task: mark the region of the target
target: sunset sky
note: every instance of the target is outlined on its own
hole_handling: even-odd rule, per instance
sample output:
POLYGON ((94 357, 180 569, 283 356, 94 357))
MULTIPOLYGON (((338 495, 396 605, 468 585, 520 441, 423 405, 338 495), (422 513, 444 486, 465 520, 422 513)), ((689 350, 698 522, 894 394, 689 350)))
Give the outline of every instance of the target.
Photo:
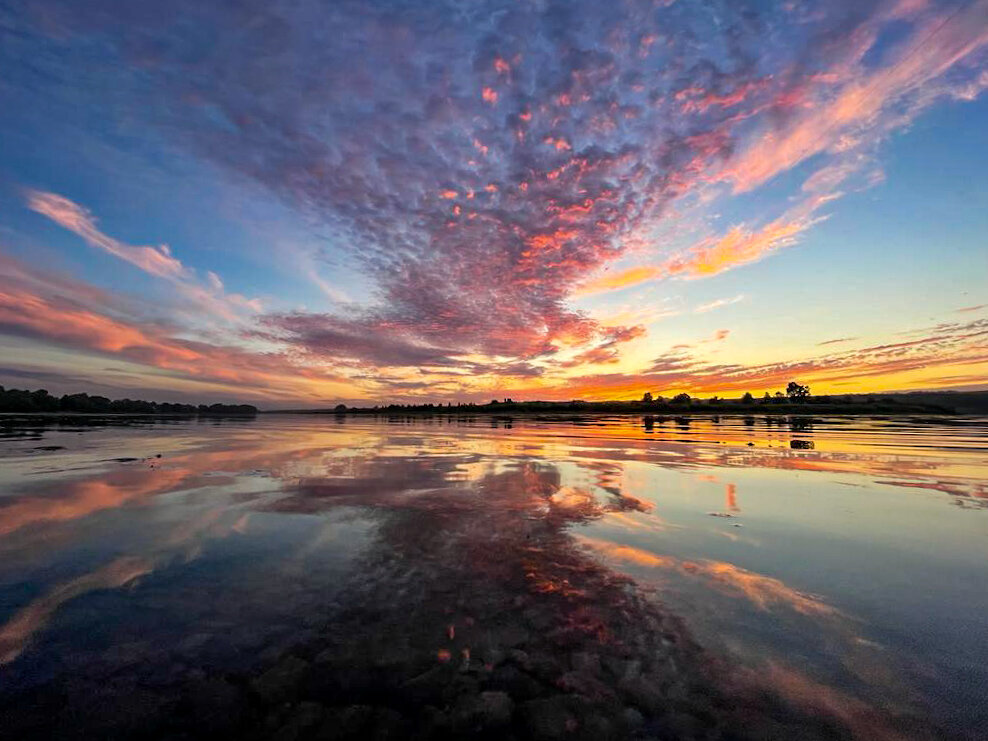
POLYGON ((170 0, 9 0, 0 6, 0 385, 167 401, 245 401, 268 407, 344 402, 639 398, 643 392, 734 396, 777 389, 796 378, 818 394, 988 386, 988 1, 709 2, 614 0, 170 0))

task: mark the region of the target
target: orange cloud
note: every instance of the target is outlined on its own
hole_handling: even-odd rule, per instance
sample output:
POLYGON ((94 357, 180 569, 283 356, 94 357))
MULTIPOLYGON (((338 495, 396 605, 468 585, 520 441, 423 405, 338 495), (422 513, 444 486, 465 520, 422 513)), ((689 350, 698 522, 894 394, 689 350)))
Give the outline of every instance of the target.
POLYGON ((805 220, 787 221, 779 219, 754 232, 740 226, 732 228, 722 237, 704 241, 692 248, 685 257, 674 259, 667 263, 666 268, 669 274, 682 274, 688 277, 700 277, 712 275, 743 264, 755 261, 773 251, 796 244, 798 235, 818 220, 805 220))
MULTIPOLYGON (((870 185, 884 176, 873 164, 868 148, 889 132, 905 125, 920 111, 942 96, 972 100, 988 83, 988 74, 960 86, 945 79, 945 73, 988 44, 988 0, 979 0, 966 8, 926 12, 921 5, 903 6, 870 19, 849 42, 842 56, 828 72, 806 78, 799 89, 780 91, 773 105, 801 109, 755 141, 712 179, 733 181, 735 193, 750 190, 818 153, 829 150, 836 158, 813 173, 802 186, 807 199, 760 229, 738 224, 719 236, 706 239, 683 254, 653 265, 639 266, 589 282, 579 290, 580 295, 624 288, 663 276, 704 277, 759 260, 768 254, 796 244, 801 234, 826 217, 812 217, 821 206, 841 196, 839 185, 866 167, 872 168, 865 181, 870 185), (897 51, 891 64, 873 69, 864 67, 861 60, 878 38, 878 30, 894 16, 904 15, 917 20, 917 30, 897 51)), ((767 80, 750 82, 729 93, 717 94, 695 86, 675 94, 690 111, 701 112, 712 106, 730 107, 765 88, 767 80)), ((708 145, 715 151, 722 143, 712 134, 708 145)), ((706 161, 702 156, 696 166, 702 169, 706 161)), ((757 106, 748 116, 762 109, 757 106)))
POLYGON ((558 151, 567 151, 573 149, 566 139, 562 137, 555 137, 548 136, 543 140, 545 144, 552 146, 558 151))
POLYGON ((66 347, 118 356, 137 363, 165 370, 184 378, 233 385, 235 393, 256 396, 301 396, 318 394, 320 384, 338 381, 339 377, 295 363, 285 355, 253 352, 233 346, 222 346, 170 336, 168 329, 156 324, 143 324, 114 317, 108 310, 85 306, 74 300, 40 292, 53 288, 38 278, 37 292, 20 288, 10 283, 21 283, 14 274, 12 282, 0 278, 0 331, 39 339, 66 347))
POLYGON ((0 290, 0 325, 19 329, 53 341, 82 346, 111 353, 120 353, 127 350, 139 350, 165 367, 191 363, 200 359, 199 354, 189 349, 167 344, 150 337, 139 328, 86 309, 69 307, 27 292, 9 288, 0 290))
POLYGON ((621 289, 640 284, 660 277, 664 274, 662 268, 655 266, 640 266, 631 268, 615 273, 608 273, 581 286, 577 291, 577 295, 585 295, 621 289))
MULTIPOLYGON (((575 294, 585 295, 622 289, 664 277, 700 278, 715 275, 738 266, 756 261, 775 251, 794 245, 802 233, 827 217, 812 217, 813 212, 836 198, 836 194, 812 194, 781 217, 761 228, 752 230, 742 225, 733 227, 722 236, 708 238, 693 246, 683 255, 670 258, 659 264, 633 267, 617 273, 604 275, 581 286, 575 294)), ((700 313, 742 300, 743 296, 718 301, 696 308, 700 313)))

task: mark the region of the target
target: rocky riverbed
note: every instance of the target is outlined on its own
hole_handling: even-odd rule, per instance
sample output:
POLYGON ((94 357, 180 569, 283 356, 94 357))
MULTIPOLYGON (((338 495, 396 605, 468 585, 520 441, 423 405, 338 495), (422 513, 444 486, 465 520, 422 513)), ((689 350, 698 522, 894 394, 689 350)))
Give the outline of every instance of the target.
MULTIPOLYGON (((163 585, 148 603, 172 614, 187 610, 190 628, 180 637, 117 639, 111 647, 67 657, 58 670, 71 680, 4 694, 5 733, 16 739, 34 736, 43 728, 59 737, 160 738, 333 739, 436 739, 453 737, 503 739, 840 739, 865 728, 895 739, 895 730, 861 713, 835 714, 794 706, 771 688, 709 656, 655 594, 603 564, 570 533, 570 526, 613 512, 640 510, 647 505, 616 492, 604 501, 562 486, 552 467, 528 466, 488 476, 470 490, 440 485, 411 497, 393 489, 373 498, 374 543, 332 588, 304 582, 271 587, 277 619, 245 620, 232 609, 218 619, 215 605, 198 620, 195 586, 180 592, 163 585)), ((356 492, 321 481, 303 483, 268 507, 280 513, 350 507, 356 492)))

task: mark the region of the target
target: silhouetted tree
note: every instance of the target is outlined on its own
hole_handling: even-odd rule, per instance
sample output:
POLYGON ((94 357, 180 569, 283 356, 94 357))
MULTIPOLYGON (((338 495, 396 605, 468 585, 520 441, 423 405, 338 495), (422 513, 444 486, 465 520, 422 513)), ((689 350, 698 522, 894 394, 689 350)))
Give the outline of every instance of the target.
POLYGON ((810 391, 809 387, 800 384, 794 381, 788 383, 786 390, 786 394, 789 398, 800 402, 810 396, 810 391))
POLYGON ((752 403, 754 399, 753 398, 752 394, 750 392, 746 392, 743 396, 742 398, 742 402, 747 403, 752 403))
POLYGON ((672 398, 672 402, 679 404, 688 404, 691 402, 691 398, 689 394, 685 393, 681 393, 672 398))
POLYGON ((653 401, 653 397, 651 392, 645 392, 642 398, 642 402, 646 403, 650 403, 653 401))

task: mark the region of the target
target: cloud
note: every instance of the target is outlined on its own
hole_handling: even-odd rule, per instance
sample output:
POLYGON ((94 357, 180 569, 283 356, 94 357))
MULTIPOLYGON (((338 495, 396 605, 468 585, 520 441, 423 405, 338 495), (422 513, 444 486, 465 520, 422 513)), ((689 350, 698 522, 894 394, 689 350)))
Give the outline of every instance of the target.
POLYGON ((637 266, 614 273, 607 273, 581 286, 577 291, 578 295, 585 295, 616 290, 641 284, 664 276, 661 268, 654 266, 637 266))
MULTIPOLYGON (((581 295, 617 290, 668 277, 697 278, 709 277, 733 268, 756 261, 775 251, 797 244, 802 233, 826 217, 813 217, 806 213, 810 205, 804 205, 797 215, 781 217, 758 229, 751 229, 743 225, 734 226, 722 235, 707 238, 695 244, 680 256, 670 257, 661 264, 632 267, 612 275, 606 274, 583 285, 578 291, 581 295)), ((825 202, 817 200, 813 208, 825 202)), ((724 304, 718 304, 705 310, 710 310, 724 304)))
MULTIPOLYGON (((361 260, 378 285, 377 307, 365 315, 368 331, 386 325, 418 345, 525 360, 593 341, 600 329, 592 318, 566 306, 573 290, 632 245, 641 233, 730 153, 736 103, 747 98, 748 78, 762 80, 733 40, 770 20, 736 14, 713 26, 705 14, 635 2, 620 10, 584 3, 547 7, 491 2, 475 12, 487 22, 467 25, 456 20, 462 11, 455 3, 369 6, 344 2, 329 11, 322 3, 303 2, 251 8, 243 19, 233 9, 188 4, 175 15, 193 18, 204 33, 236 28, 229 44, 209 44, 142 3, 112 12, 81 14, 69 4, 54 6, 46 23, 73 28, 73 39, 91 34, 106 42, 97 79, 122 75, 137 61, 146 80, 122 79, 119 88, 134 93, 128 112, 150 118, 178 143, 226 170, 255 181, 326 223, 361 260), (671 128, 669 114, 683 105, 675 98, 687 79, 711 82, 717 94, 671 128), (701 31, 708 37, 702 49, 688 39, 701 31), (154 86, 154 99, 141 96, 144 83, 154 86), (642 46, 645 36, 663 41, 642 46), (335 43, 323 42, 331 28, 335 43)), ((57 49, 71 56, 71 42, 57 49)))
POLYGON ((740 294, 731 298, 719 299, 698 306, 694 309, 694 313, 705 313, 730 305, 738 303, 744 300, 745 298, 744 294, 740 294))
POLYGON ((940 7, 922 4, 889 4, 833 45, 837 51, 827 70, 806 79, 789 93, 799 97, 801 110, 778 126, 764 132, 749 145, 722 174, 740 192, 751 190, 769 179, 824 151, 844 153, 869 147, 890 132, 907 124, 921 111, 942 97, 969 98, 978 95, 988 81, 976 73, 952 79, 943 79, 948 70, 973 62, 976 70, 977 55, 988 42, 988 3, 980 0, 966 4, 940 7), (867 53, 874 49, 884 26, 892 22, 910 23, 913 31, 888 54, 887 64, 869 67, 867 53))
POLYGON ((288 355, 188 339, 179 328, 138 318, 135 306, 117 300, 85 285, 57 275, 44 275, 10 258, 0 258, 0 264, 13 269, 0 275, 0 333, 41 340, 54 345, 120 358, 165 371, 178 377, 198 380, 223 386, 237 394, 252 396, 297 397, 311 394, 320 382, 337 382, 342 379, 324 368, 310 367, 297 363, 288 355))
POLYGON ((105 251, 138 267, 149 274, 170 279, 182 277, 188 272, 181 262, 172 256, 169 248, 165 245, 155 247, 149 246, 133 246, 123 243, 104 234, 97 228, 95 219, 89 211, 66 198, 57 194, 35 191, 28 191, 28 207, 82 237, 91 246, 105 251))
POLYGON ((222 279, 215 273, 208 270, 206 286, 198 282, 193 271, 172 255, 169 246, 134 246, 120 241, 102 232, 97 226, 97 221, 89 210, 58 194, 31 190, 27 194, 28 207, 82 237, 90 246, 103 250, 137 267, 150 275, 169 281, 177 286, 185 300, 208 316, 217 316, 230 321, 239 321, 243 313, 256 313, 262 310, 260 302, 235 293, 226 293, 222 279))
POLYGON ((781 219, 772 222, 760 230, 752 231, 742 226, 733 227, 721 237, 708 239, 694 246, 684 257, 672 260, 665 266, 669 274, 690 277, 706 277, 760 259, 769 253, 795 244, 799 235, 819 220, 799 219, 790 221, 781 219))
POLYGON ((579 290, 581 294, 600 293, 635 286, 661 278, 673 277, 694 278, 709 277, 744 264, 756 261, 777 250, 794 245, 802 233, 821 219, 804 219, 793 220, 779 219, 760 229, 752 230, 742 225, 733 227, 721 236, 707 238, 696 244, 681 256, 670 258, 660 265, 637 266, 590 281, 579 290))
POLYGON ((615 363, 620 360, 620 345, 645 336, 647 332, 644 326, 640 325, 625 327, 615 327, 608 330, 604 333, 604 341, 598 345, 576 355, 572 360, 560 363, 561 368, 575 367, 586 364, 600 364, 615 363))
POLYGON ((400 329, 388 325, 384 319, 376 327, 367 319, 347 320, 335 316, 299 313, 280 315, 271 315, 263 318, 263 324, 271 330, 267 337, 286 340, 293 346, 313 356, 330 358, 343 362, 364 362, 377 367, 427 366, 453 366, 455 351, 422 344, 402 335, 400 329))

